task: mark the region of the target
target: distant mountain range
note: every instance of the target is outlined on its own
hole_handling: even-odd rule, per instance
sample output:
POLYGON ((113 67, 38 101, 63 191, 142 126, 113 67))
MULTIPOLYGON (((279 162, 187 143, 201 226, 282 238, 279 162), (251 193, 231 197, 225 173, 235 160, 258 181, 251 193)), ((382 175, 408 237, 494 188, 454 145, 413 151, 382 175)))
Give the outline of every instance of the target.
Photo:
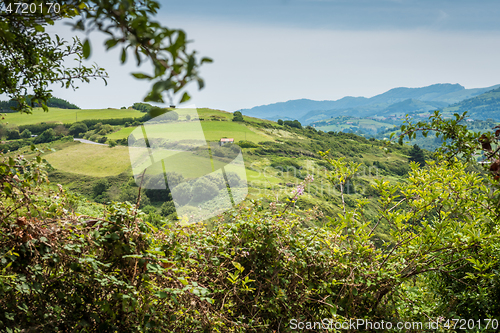
POLYGON ((245 115, 264 119, 275 120, 279 119, 288 120, 298 119, 302 124, 306 125, 319 120, 340 116, 371 117, 375 116, 384 117, 391 115, 397 115, 441 109, 460 108, 459 103, 476 97, 489 91, 500 88, 500 85, 483 88, 467 89, 459 84, 436 84, 419 88, 395 88, 370 98, 360 97, 346 97, 333 101, 317 101, 306 99, 294 100, 259 106, 249 109, 239 110, 245 115))
POLYGON ((480 95, 460 102, 443 109, 443 112, 448 113, 458 113, 460 114, 466 111, 468 112, 468 116, 473 119, 483 120, 492 119, 496 121, 500 121, 500 87, 489 91, 480 95))

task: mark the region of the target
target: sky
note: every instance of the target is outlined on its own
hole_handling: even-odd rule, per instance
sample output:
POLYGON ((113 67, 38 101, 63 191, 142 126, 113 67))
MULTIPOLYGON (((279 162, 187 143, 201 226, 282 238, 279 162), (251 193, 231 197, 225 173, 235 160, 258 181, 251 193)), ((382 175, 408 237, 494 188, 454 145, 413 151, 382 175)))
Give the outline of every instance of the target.
MULTIPOLYGON (((347 96, 371 97, 396 87, 420 87, 438 83, 458 83, 468 88, 487 87, 500 83, 500 19, 500 1, 494 0, 253 0, 184 0, 180 1, 160 0, 162 7, 156 19, 165 26, 183 29, 191 41, 189 49, 198 51, 198 55, 212 58, 214 63, 201 66, 200 75, 205 79, 206 87, 199 92, 195 83, 187 88, 193 98, 188 102, 197 106, 232 111, 255 106, 304 98, 316 100, 335 100, 347 96)), ((90 60, 105 68, 110 76, 106 87, 101 80, 82 85, 75 92, 54 86, 54 95, 68 100, 84 108, 101 108, 129 106, 143 99, 149 87, 147 83, 134 79, 129 73, 136 71, 148 72, 148 67, 138 69, 132 60, 121 66, 118 52, 105 52, 102 46, 104 36, 92 32, 91 37, 93 52, 90 60)), ((66 25, 58 24, 46 30, 70 39, 74 33, 66 25)))

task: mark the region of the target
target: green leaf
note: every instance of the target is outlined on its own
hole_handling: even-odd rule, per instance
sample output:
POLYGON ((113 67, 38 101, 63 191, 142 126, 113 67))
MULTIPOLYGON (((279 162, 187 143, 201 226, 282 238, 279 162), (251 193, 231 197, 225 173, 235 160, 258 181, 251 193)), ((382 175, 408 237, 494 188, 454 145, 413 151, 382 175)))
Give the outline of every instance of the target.
POLYGON ((183 103, 187 101, 191 98, 187 92, 185 92, 182 97, 180 101, 180 103, 183 103))
POLYGON ((39 25, 35 25, 34 27, 37 32, 44 32, 45 30, 43 26, 39 25))
POLYGON ((184 285, 188 285, 188 282, 186 278, 184 277, 178 277, 177 279, 184 285))
POLYGON ((159 292, 157 292, 156 295, 160 298, 165 298, 169 295, 165 292, 161 291, 159 292))
POLYGON ((126 60, 127 55, 126 53, 126 49, 124 48, 122 48, 121 59, 121 63, 124 63, 126 60))
POLYGON ((105 44, 108 50, 109 49, 110 49, 114 47, 118 42, 118 40, 114 39, 110 39, 106 41, 105 44))
POLYGON ((142 73, 132 73, 132 74, 135 78, 142 79, 147 79, 151 80, 153 79, 152 77, 142 73))
POLYGON ((233 261, 232 263, 235 267, 236 268, 241 272, 243 272, 244 268, 240 263, 233 261))
POLYGON ((83 57, 86 59, 89 58, 91 51, 90 43, 88 39, 86 39, 83 45, 82 49, 83 53, 83 57))
POLYGON ((168 110, 157 107, 154 107, 150 109, 148 113, 153 118, 157 117, 167 112, 167 111, 168 110))

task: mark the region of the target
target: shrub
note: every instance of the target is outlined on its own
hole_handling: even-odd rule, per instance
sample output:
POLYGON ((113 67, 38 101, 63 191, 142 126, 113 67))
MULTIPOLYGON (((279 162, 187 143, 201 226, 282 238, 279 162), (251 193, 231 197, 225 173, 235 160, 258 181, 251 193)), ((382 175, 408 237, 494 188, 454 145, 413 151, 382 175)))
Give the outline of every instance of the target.
POLYGON ((286 125, 292 127, 301 129, 302 127, 301 123, 297 120, 291 121, 286 120, 288 121, 284 121, 284 125, 286 125))
POLYGON ((177 112, 173 111, 167 111, 162 117, 164 120, 175 121, 179 119, 179 116, 177 112))
MULTIPOLYGON (((225 188, 226 188, 226 184, 224 179, 222 175, 220 174, 212 174, 208 175, 203 177, 203 178, 209 181, 210 184, 214 185, 217 189, 218 190, 225 188)), ((193 191, 195 190, 193 187, 193 191)))
POLYGON ((31 131, 30 131, 27 129, 25 129, 20 135, 21 138, 30 138, 32 134, 31 131))
POLYGON ((174 200, 177 204, 181 206, 185 205, 191 200, 192 196, 191 186, 186 182, 185 182, 176 186, 172 191, 172 196, 174 200))
POLYGON ((194 184, 192 190, 193 195, 192 200, 196 202, 204 202, 209 200, 213 198, 218 194, 219 190, 217 185, 208 178, 203 177, 198 179, 194 184))
POLYGON ((113 127, 111 125, 107 124, 100 126, 98 133, 100 135, 105 135, 112 132, 113 131, 113 127))
POLYGON ((114 140, 109 140, 109 141, 108 143, 110 148, 112 148, 116 146, 117 144, 118 143, 114 140))
POLYGON ((16 140, 21 138, 20 134, 18 129, 17 128, 15 129, 9 129, 7 132, 7 139, 10 140, 16 140))
POLYGON ((168 202, 164 202, 161 207, 161 215, 166 217, 176 212, 176 210, 175 205, 173 201, 166 201, 168 202))
POLYGON ((46 143, 51 142, 57 139, 57 137, 55 131, 51 128, 48 129, 43 132, 43 133, 35 138, 34 143, 46 143))
POLYGON ((153 105, 146 103, 134 103, 132 107, 132 108, 142 112, 146 112, 150 111, 153 107, 153 105))
POLYGON ((237 187, 240 185, 241 179, 236 173, 232 172, 228 172, 227 174, 228 182, 231 187, 237 187))
POLYGON ((81 122, 77 122, 72 125, 71 126, 69 129, 69 134, 74 135, 78 135, 82 133, 84 133, 88 131, 88 128, 86 124, 81 122))
POLYGON ((100 137, 97 142, 100 143, 104 144, 105 142, 106 144, 107 138, 108 137, 102 136, 104 137, 100 137))
POLYGON ((241 148, 256 148, 260 147, 259 145, 253 142, 249 141, 242 140, 237 143, 241 148))
POLYGON ((92 190, 94 197, 101 195, 108 189, 109 185, 108 181, 105 179, 99 179, 99 180, 95 182, 92 188, 92 190))
POLYGON ((233 113, 233 117, 232 121, 244 121, 242 113, 240 111, 236 111, 233 113))
POLYGON ((64 136, 68 135, 69 131, 68 130, 64 125, 60 124, 54 128, 54 130, 57 136, 64 136))

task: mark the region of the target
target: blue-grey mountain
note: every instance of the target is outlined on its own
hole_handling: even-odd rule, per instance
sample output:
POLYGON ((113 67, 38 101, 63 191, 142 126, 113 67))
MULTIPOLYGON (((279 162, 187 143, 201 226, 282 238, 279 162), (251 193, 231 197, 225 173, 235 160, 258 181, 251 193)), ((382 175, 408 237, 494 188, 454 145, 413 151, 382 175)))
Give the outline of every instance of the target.
POLYGON ((395 88, 370 98, 362 97, 346 97, 333 101, 317 101, 305 99, 294 100, 255 107, 250 109, 239 110, 245 115, 271 120, 284 119, 297 119, 303 124, 309 124, 315 121, 340 116, 350 116, 361 117, 398 115, 415 112, 423 112, 445 108, 451 104, 472 98, 499 87, 500 85, 483 88, 466 89, 459 84, 436 84, 419 88, 395 88))

